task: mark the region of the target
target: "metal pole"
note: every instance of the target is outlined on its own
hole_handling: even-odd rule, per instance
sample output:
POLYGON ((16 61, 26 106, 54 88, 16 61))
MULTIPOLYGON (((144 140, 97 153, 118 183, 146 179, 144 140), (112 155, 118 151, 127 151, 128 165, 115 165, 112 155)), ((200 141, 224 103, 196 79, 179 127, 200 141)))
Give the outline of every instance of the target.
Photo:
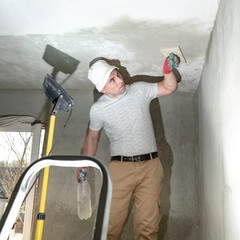
MULTIPOLYGON (((45 218, 45 206, 47 191, 48 182, 49 170, 49 166, 48 166, 44 168, 43 182, 42 185, 41 198, 40 203, 39 212, 37 216, 37 222, 36 231, 35 240, 41 240, 42 238, 43 227, 45 218)), ((46 156, 48 156, 52 148, 53 136, 54 132, 55 120, 56 116, 52 114, 50 117, 50 123, 48 135, 47 149, 46 156)))

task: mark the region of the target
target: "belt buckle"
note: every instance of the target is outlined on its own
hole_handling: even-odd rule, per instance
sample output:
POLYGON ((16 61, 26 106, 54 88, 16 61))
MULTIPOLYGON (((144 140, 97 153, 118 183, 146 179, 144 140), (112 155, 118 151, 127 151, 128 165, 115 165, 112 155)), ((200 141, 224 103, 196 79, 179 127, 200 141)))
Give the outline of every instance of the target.
POLYGON ((137 156, 132 156, 132 162, 140 162, 141 160, 139 155, 137 156))

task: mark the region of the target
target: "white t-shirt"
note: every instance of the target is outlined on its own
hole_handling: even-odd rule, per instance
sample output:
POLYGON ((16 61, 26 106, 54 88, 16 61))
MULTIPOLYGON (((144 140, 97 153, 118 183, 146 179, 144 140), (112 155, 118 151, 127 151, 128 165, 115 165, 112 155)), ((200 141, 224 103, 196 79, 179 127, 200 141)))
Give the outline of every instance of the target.
POLYGON ((149 110, 149 106, 152 99, 156 98, 157 94, 157 83, 137 82, 131 85, 127 85, 124 93, 113 99, 105 95, 101 96, 97 102, 93 104, 90 110, 90 129, 97 131, 103 128, 110 140, 110 148, 111 156, 120 155, 127 156, 131 156, 149 153, 150 152, 157 152, 157 147, 154 132, 151 116, 149 110))

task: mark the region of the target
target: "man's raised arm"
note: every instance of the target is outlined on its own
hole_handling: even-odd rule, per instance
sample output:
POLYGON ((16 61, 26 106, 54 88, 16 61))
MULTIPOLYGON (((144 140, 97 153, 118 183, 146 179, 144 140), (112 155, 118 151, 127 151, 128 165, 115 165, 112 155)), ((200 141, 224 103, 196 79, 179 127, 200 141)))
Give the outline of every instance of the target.
POLYGON ((174 92, 177 90, 177 81, 176 77, 172 71, 173 69, 178 67, 180 62, 180 58, 176 55, 175 54, 173 59, 169 59, 169 57, 167 57, 165 61, 163 66, 164 80, 160 82, 158 82, 158 88, 157 97, 165 96, 174 92))

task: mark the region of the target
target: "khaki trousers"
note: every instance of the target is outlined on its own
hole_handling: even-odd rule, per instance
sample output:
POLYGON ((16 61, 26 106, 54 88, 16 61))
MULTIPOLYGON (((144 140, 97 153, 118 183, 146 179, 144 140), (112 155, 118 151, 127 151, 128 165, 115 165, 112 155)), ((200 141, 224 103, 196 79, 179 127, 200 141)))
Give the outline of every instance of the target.
POLYGON ((109 170, 111 174, 113 183, 113 190, 111 208, 107 240, 117 240, 121 233, 128 216, 131 198, 133 195, 134 207, 134 231, 136 240, 157 240, 159 225, 161 219, 160 206, 161 201, 160 196, 162 188, 162 183, 164 176, 164 174, 161 162, 159 158, 134 163, 130 162, 111 161, 109 165, 109 170))

